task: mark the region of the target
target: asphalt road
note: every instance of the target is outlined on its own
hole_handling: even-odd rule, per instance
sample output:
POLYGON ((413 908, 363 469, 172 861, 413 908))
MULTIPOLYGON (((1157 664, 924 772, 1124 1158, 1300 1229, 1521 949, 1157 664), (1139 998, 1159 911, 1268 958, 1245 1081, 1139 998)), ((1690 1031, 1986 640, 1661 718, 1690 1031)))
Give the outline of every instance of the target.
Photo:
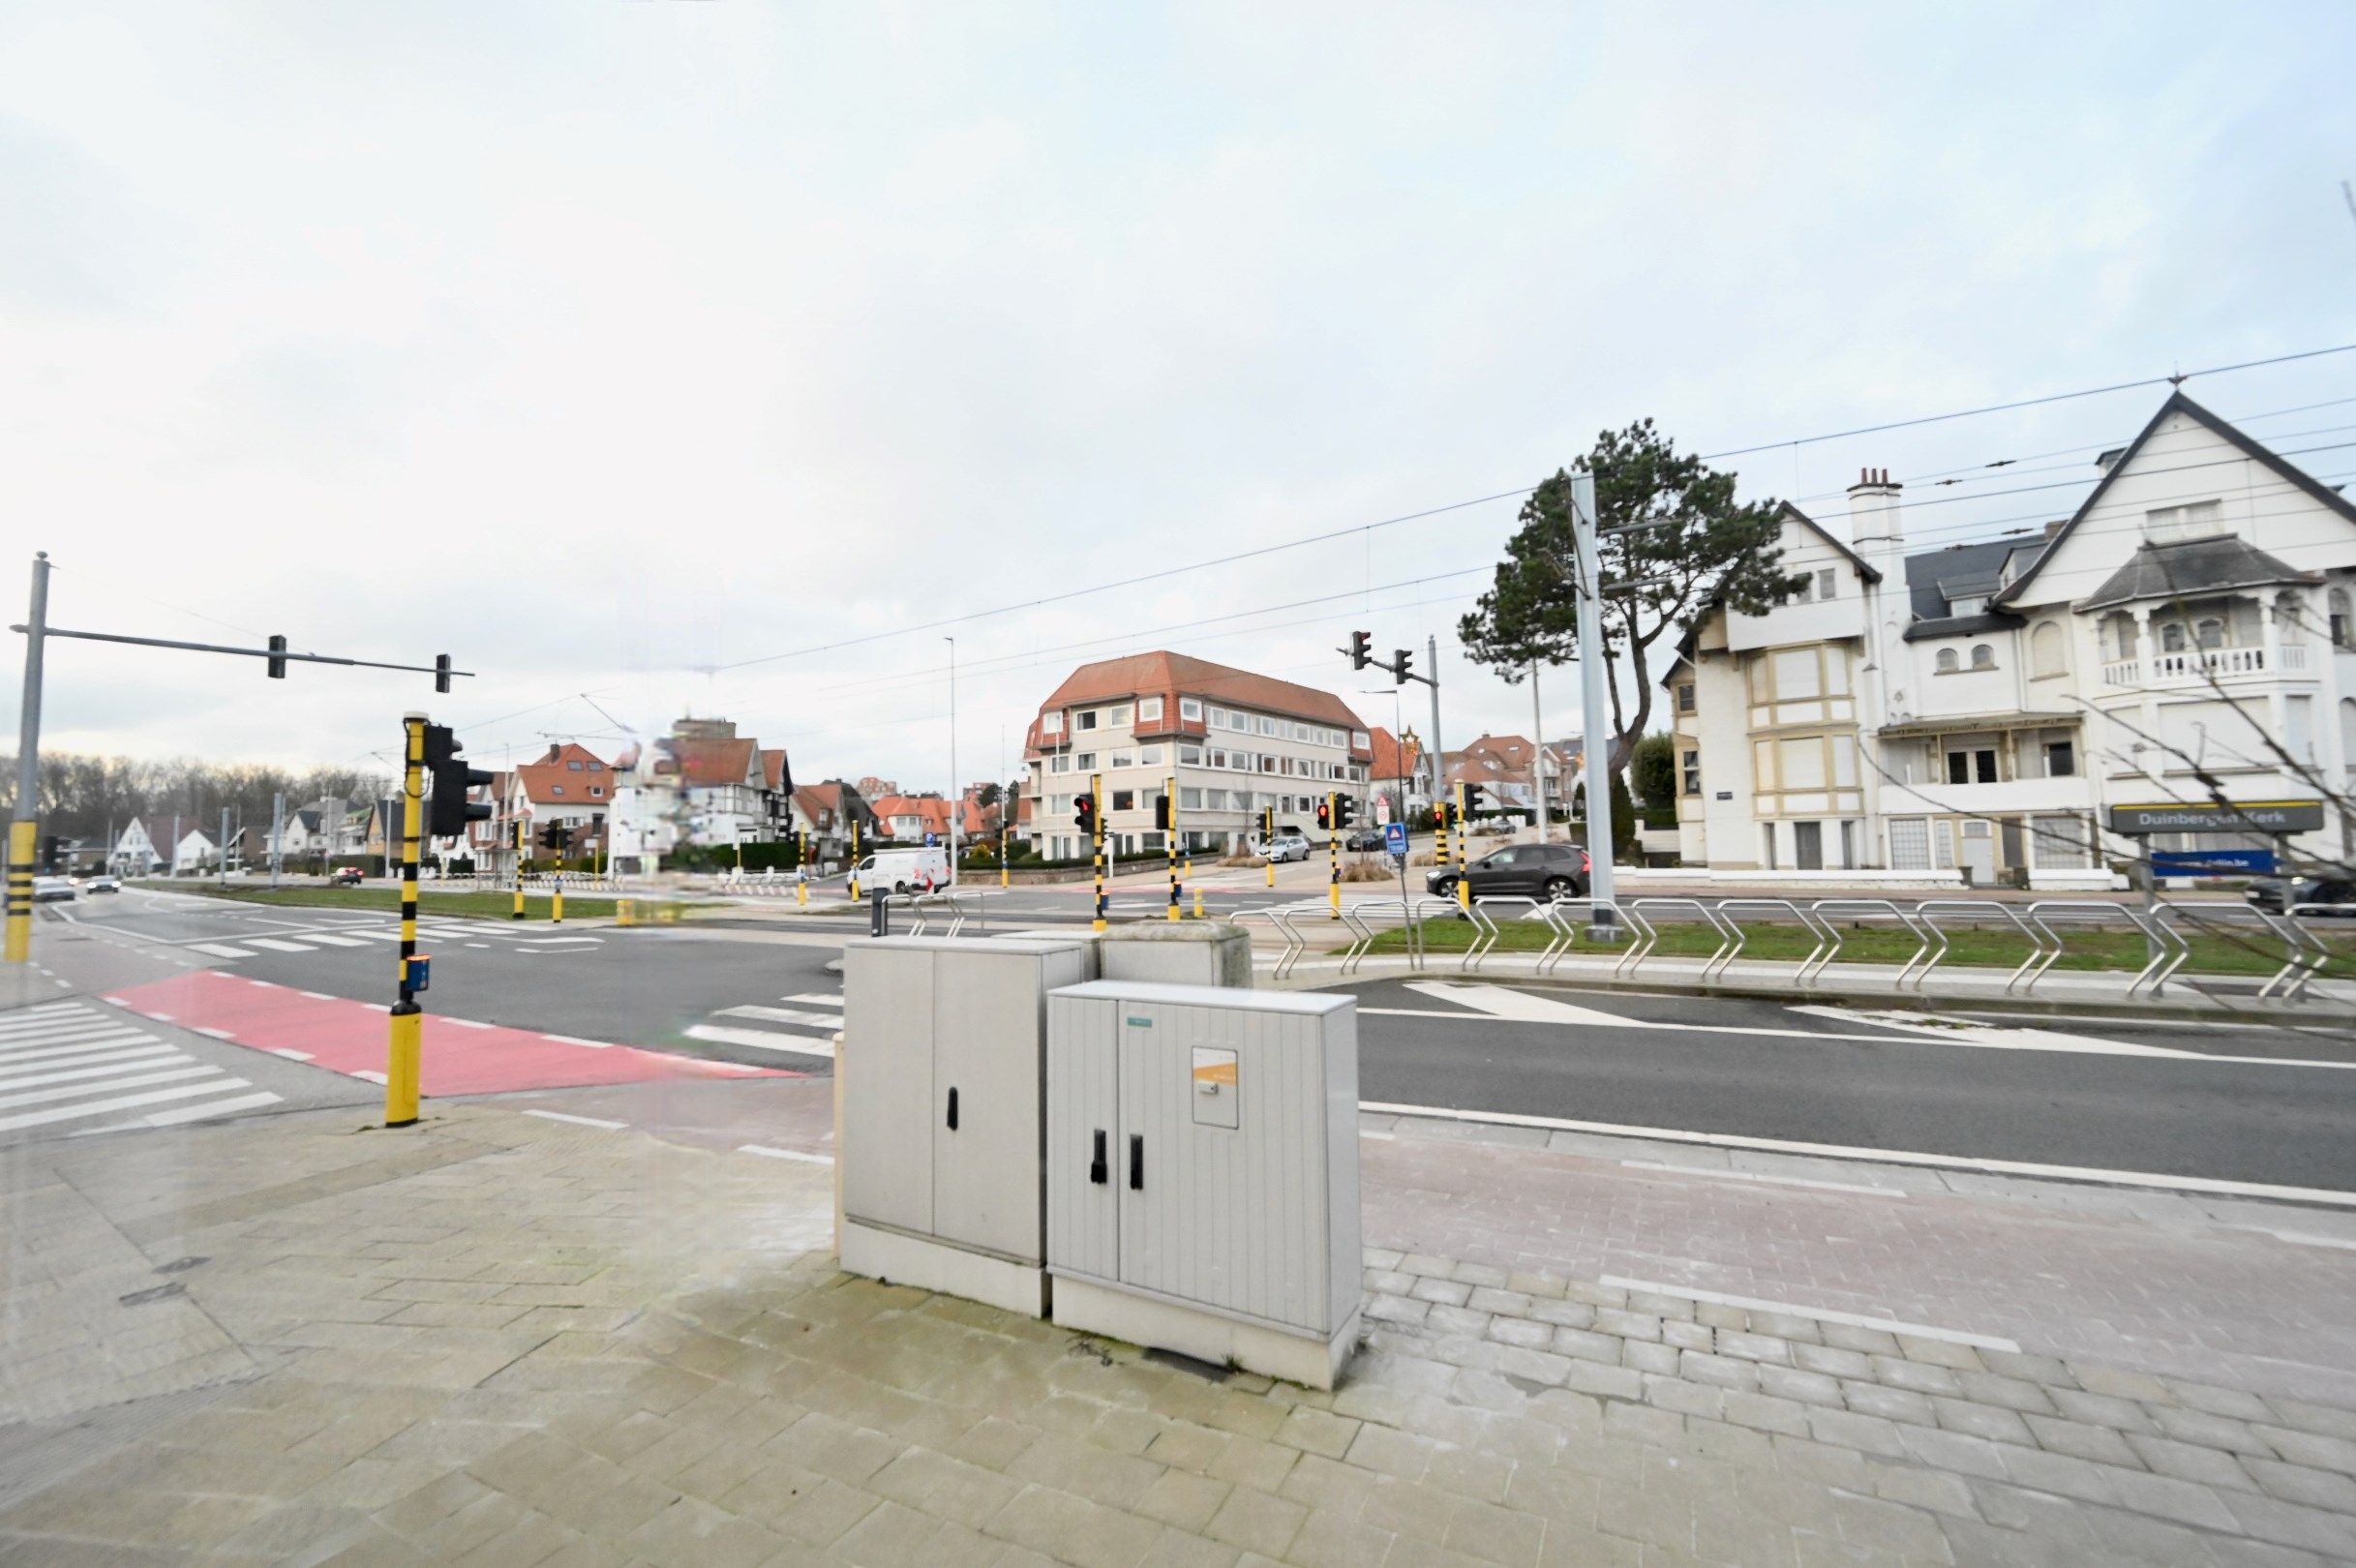
MULTIPOLYGON (((2356 1191, 2356 1044, 2270 1027, 2201 1027, 2161 1020, 2022 1022, 1982 1016, 1849 1012, 1763 1002, 1390 980, 1360 984, 1363 1099, 1374 1102, 1535 1119, 1541 1125, 1646 1130, 1705 1141, 1728 1137, 2356 1191)), ((431 920, 435 974, 429 1010, 453 1016, 758 1065, 825 1068, 783 1056, 771 1031, 810 1033, 841 987, 824 967, 839 950, 821 931, 595 930, 560 935, 546 924, 431 920)), ((79 934, 332 996, 382 1002, 391 988, 390 944, 354 934, 383 918, 128 894, 75 906, 79 934)), ((1087 905, 1062 890, 1016 890, 1001 903, 992 928, 1084 919, 1087 905)), ((835 939, 862 923, 828 922, 835 939)), ((719 1104, 732 1089, 701 1091, 719 1104)))

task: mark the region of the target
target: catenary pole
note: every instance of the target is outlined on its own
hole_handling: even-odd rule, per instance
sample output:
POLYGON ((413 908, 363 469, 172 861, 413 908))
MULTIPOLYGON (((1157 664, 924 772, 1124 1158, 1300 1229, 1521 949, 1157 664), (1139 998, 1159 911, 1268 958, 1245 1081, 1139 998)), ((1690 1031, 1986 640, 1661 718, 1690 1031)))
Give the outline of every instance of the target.
POLYGON ((1577 627, 1584 711, 1584 758, 1587 851, 1589 858, 1590 938, 1616 941, 1620 933, 1613 904, 1615 897, 1611 797, 1612 754, 1609 656, 1605 642, 1594 480, 1589 472, 1571 475, 1573 536, 1577 573, 1577 627))
POLYGON ((1528 669, 1532 700, 1534 752, 1532 759, 1532 773, 1536 805, 1535 825, 1537 841, 1544 844, 1548 835, 1548 811, 1544 789, 1544 766, 1548 753, 1543 738, 1544 730, 1539 686, 1539 671, 1536 661, 1532 660, 1528 669))
POLYGON ((1435 862, 1443 871, 1449 864, 1448 825, 1448 782, 1446 776, 1445 749, 1440 725, 1440 702, 1435 635, 1427 635, 1427 678, 1431 708, 1431 747, 1434 769, 1433 799, 1435 821, 1435 862))
POLYGON ((954 636, 944 637, 949 646, 949 748, 950 787, 948 799, 950 805, 950 885, 953 887, 957 881, 963 795, 958 775, 956 756, 956 640, 954 636))
POLYGON ((21 964, 30 961, 32 891, 38 834, 39 740, 49 565, 45 552, 38 553, 32 563, 18 745, 16 790, 8 841, 5 906, 5 962, 21 964))

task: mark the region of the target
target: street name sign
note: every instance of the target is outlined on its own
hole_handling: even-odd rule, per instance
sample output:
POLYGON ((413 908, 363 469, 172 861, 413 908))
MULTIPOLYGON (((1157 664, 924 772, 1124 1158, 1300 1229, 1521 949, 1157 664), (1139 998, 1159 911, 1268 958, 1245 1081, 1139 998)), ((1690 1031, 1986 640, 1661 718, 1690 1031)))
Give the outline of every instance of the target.
POLYGON ((2323 823, 2323 803, 2320 799, 2225 802, 2171 802, 2143 805, 2114 805, 2109 808, 2109 830, 2123 835, 2135 836, 2163 832, 2238 832, 2280 834, 2321 829, 2323 823))

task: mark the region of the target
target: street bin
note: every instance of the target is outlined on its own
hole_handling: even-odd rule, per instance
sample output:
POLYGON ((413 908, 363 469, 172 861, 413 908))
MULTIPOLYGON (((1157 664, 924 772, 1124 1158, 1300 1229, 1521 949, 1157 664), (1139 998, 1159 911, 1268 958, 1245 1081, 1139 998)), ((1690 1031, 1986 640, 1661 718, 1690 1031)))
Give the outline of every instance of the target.
POLYGON ((1355 1347, 1360 1326, 1362 1266, 1357 1124, 1358 1069, 1354 997, 1102 980, 1054 991, 1047 1000, 1047 1261, 1054 1322, 1329 1389, 1355 1347))
POLYGON ((1045 998, 1049 992, 1092 978, 1092 950, 1072 938, 1017 941, 898 936, 850 940, 843 958, 844 1032, 837 1067, 842 1098, 840 1262, 845 1271, 959 1295, 1035 1316, 1045 1315, 1042 1171, 1045 998))

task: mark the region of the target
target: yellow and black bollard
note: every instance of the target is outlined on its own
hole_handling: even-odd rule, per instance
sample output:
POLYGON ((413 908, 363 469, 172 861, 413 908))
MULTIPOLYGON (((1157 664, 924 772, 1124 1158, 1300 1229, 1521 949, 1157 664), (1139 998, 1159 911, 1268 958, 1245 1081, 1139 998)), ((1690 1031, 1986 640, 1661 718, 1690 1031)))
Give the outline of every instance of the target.
POLYGON ((30 960, 34 880, 38 834, 37 822, 29 819, 17 819, 9 826, 5 904, 5 959, 11 964, 23 964, 30 960))
POLYGON ((405 716, 406 744, 402 791, 403 800, 402 864, 400 889, 401 910, 397 1004, 390 1010, 385 1125, 392 1128, 413 1125, 418 1119, 421 1067, 422 1014, 414 996, 421 987, 423 960, 416 951, 419 858, 426 716, 414 713, 405 716))

